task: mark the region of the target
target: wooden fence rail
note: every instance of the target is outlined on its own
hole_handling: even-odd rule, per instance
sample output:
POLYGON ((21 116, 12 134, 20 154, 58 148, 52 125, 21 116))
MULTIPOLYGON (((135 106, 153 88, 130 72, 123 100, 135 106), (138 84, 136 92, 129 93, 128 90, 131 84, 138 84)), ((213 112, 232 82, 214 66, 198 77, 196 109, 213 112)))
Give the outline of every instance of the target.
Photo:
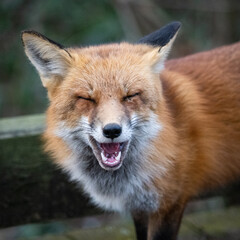
POLYGON ((73 183, 68 182, 67 177, 58 169, 52 164, 47 155, 42 152, 42 144, 40 134, 44 128, 44 123, 45 117, 43 114, 23 117, 9 118, 0 120, 0 227, 7 227, 22 224, 37 222, 42 222, 47 220, 60 219, 89 215, 98 212, 89 202, 87 198, 83 196, 80 189, 73 183))

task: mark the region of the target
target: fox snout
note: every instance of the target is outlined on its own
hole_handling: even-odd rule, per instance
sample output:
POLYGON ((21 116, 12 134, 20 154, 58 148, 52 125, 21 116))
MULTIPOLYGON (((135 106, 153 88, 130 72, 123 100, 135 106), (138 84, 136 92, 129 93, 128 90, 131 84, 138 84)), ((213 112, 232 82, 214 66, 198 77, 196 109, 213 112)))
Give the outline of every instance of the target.
POLYGON ((106 124, 103 129, 103 135, 107 138, 109 138, 113 140, 115 138, 116 138, 120 136, 122 132, 122 128, 119 124, 115 123, 108 123, 110 124, 106 124))
POLYGON ((97 142, 102 143, 110 143, 115 142, 113 143, 129 141, 130 140, 132 131, 131 130, 131 125, 129 124, 127 119, 124 120, 119 122, 120 123, 112 122, 108 122, 104 124, 103 124, 100 122, 95 123, 93 126, 92 136, 97 142))

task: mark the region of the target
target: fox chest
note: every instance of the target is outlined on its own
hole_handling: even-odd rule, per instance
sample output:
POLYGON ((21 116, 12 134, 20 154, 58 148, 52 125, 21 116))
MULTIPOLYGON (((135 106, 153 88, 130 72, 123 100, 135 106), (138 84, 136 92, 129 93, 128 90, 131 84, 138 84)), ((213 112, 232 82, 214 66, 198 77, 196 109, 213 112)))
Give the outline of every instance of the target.
POLYGON ((90 196, 91 199, 94 204, 106 210, 122 212, 131 212, 138 211, 151 212, 155 212, 159 208, 160 200, 159 194, 157 192, 154 188, 150 188, 146 189, 143 182, 139 179, 130 179, 126 178, 118 179, 109 177, 108 179, 101 179, 95 180, 85 176, 87 178, 81 181, 83 183, 84 189, 90 196))
POLYGON ((84 190, 90 197, 92 202, 96 205, 106 210, 122 212, 129 212, 137 211, 154 212, 159 208, 161 196, 153 185, 150 180, 152 176, 142 169, 141 165, 135 161, 133 157, 126 158, 122 167, 115 171, 107 171, 101 168, 94 156, 90 154, 87 157, 85 152, 77 155, 77 157, 70 159, 67 165, 67 171, 70 175, 71 179, 77 181, 82 186, 84 190), (78 156, 81 156, 80 160, 78 156))

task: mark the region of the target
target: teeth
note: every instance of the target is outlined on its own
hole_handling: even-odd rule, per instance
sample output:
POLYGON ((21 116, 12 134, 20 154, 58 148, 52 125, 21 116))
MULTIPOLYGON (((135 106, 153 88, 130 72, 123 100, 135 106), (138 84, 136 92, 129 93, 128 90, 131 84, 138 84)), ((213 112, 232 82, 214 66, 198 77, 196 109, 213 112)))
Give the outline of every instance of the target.
POLYGON ((101 152, 101 156, 104 162, 108 161, 107 160, 107 157, 105 157, 103 152, 101 152))
POLYGON ((116 152, 116 154, 119 154, 114 158, 117 159, 113 162, 109 162, 107 157, 105 156, 103 151, 102 150, 101 155, 103 162, 107 163, 109 165, 114 165, 120 161, 121 155, 121 150, 120 152, 116 152))
POLYGON ((120 150, 117 156, 116 155, 116 160, 119 161, 121 156, 121 152, 120 150))
POLYGON ((117 161, 113 162, 110 163, 109 161, 107 164, 110 165, 114 165, 119 162, 117 161))

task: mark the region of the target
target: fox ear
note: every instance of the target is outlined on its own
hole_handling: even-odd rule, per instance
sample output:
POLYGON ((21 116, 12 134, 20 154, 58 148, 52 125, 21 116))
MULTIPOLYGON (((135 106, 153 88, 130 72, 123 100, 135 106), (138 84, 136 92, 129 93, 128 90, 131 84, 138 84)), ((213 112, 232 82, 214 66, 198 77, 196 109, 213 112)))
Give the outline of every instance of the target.
POLYGON ((33 31, 23 31, 21 36, 25 51, 26 54, 39 73, 44 86, 49 88, 49 85, 56 85, 56 81, 63 79, 67 72, 69 64, 71 57, 70 53, 66 50, 59 44, 49 39, 43 35, 37 32, 33 31))
MULTIPOLYGON (((154 71, 159 73, 162 69, 164 65, 164 61, 165 61, 169 53, 173 43, 181 26, 181 22, 172 22, 163 27, 156 31, 142 38, 137 43, 151 45, 159 50, 157 54, 158 55, 154 54, 155 55, 154 59, 156 59, 156 61, 154 65, 154 71)), ((153 57, 153 54, 154 53, 149 54, 153 57)))

